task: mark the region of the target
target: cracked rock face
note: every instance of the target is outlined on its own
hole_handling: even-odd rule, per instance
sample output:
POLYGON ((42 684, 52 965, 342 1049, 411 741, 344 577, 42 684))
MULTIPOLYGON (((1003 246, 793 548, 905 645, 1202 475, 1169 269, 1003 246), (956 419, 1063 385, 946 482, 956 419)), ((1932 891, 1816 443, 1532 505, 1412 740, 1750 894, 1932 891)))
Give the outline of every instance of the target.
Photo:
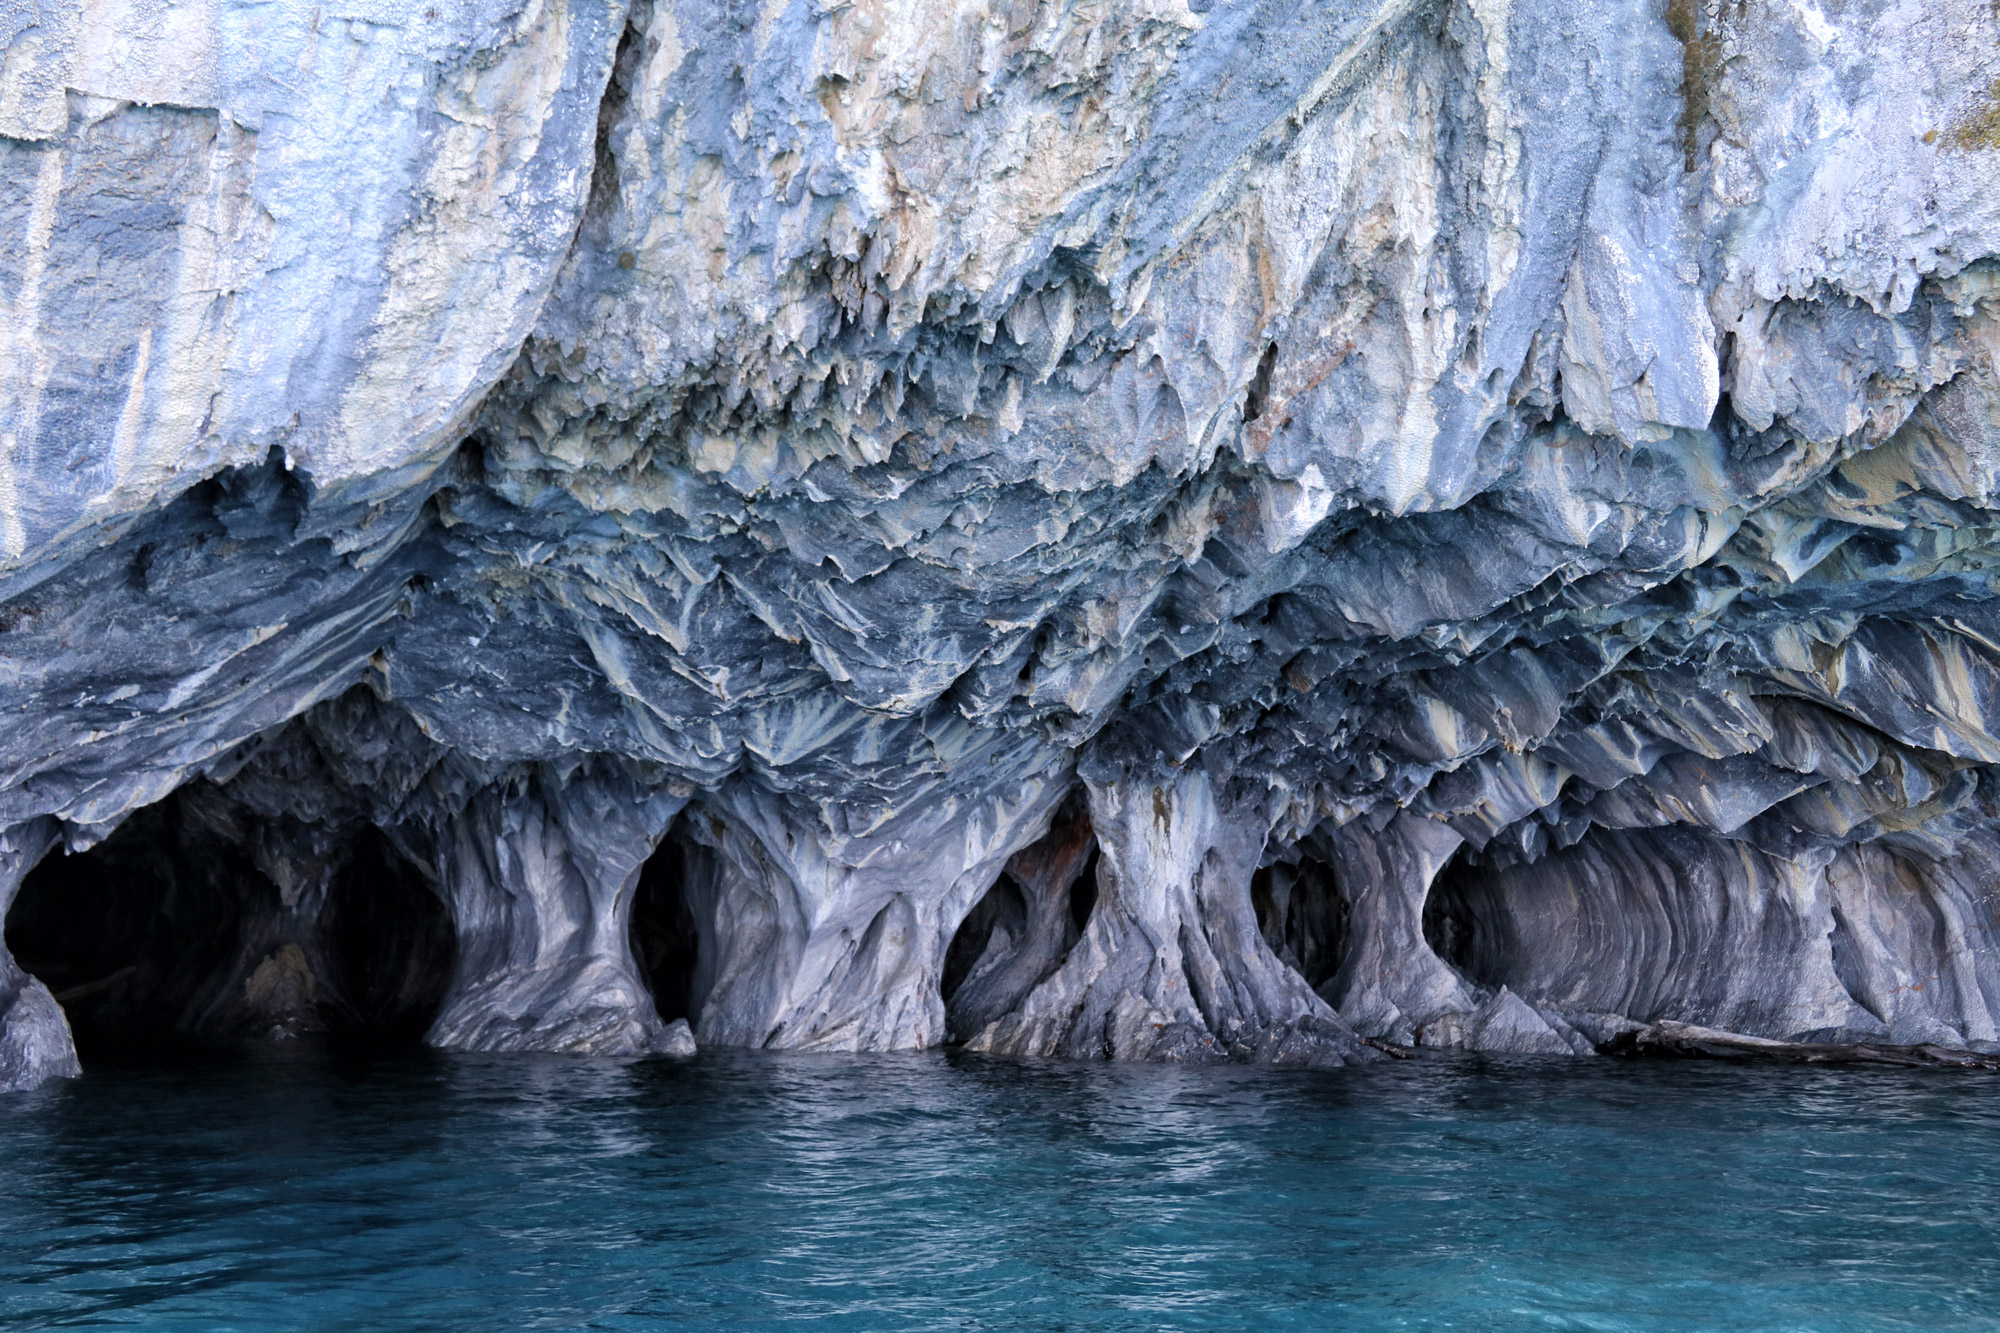
POLYGON ((705 0, 474 0, 362 10, 32 3, 0 16, 0 897, 0 1087, 76 1072, 76 1031, 275 1035, 401 1026, 449 1048, 636 1054, 711 1044, 869 1052, 959 1042, 1000 1054, 1341 1064, 1402 1044, 1569 1055, 1659 1019, 1794 1042, 1973 1047, 2000 1041, 2000 367, 2000 22, 1984 0, 1776 7, 1712 0, 943 1, 754 6, 705 0))

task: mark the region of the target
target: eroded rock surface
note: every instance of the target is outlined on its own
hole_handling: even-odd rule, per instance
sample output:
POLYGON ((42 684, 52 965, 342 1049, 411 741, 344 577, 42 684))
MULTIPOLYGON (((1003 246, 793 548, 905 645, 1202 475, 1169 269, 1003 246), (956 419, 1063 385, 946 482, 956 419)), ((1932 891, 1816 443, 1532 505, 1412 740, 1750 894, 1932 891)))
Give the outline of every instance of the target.
POLYGON ((15 952, 65 980, 44 987, 0 953, 0 1085, 75 1070, 57 991, 104 1023, 145 1010, 184 1032, 298 1033, 395 1020, 447 1046, 635 1054, 709 1043, 815 1050, 898 1050, 953 1040, 1009 1054, 1340 1063, 1398 1044, 1573 1054, 1662 1021, 1801 1043, 1964 1048, 2000 1041, 2000 598, 1999 20, 1984 0, 1786 8, 1701 0, 1265 0, 745 5, 709 0, 465 0, 424 9, 41 4, 0 16, 0 801, 15 952), (205 943, 197 961, 142 925, 169 900, 205 943), (138 862, 166 867, 145 893, 66 887, 138 862))

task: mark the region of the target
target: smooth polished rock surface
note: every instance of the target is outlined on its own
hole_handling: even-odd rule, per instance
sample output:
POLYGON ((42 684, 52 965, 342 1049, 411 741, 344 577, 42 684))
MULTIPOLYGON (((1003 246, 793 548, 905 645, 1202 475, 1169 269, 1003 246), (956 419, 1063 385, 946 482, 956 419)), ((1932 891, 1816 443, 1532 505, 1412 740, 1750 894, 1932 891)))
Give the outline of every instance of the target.
POLYGON ((182 989, 179 1026, 312 1030, 444 995, 430 1039, 472 1049, 662 1050, 683 1015, 704 1045, 891 1051, 954 1041, 1020 1054, 1328 1063, 1414 1043, 1578 1053, 1626 1024, 1682 1021, 1776 1039, 1958 1047, 1999 1038, 2000 686, 2000 20, 1983 0, 1808 8, 1597 0, 738 5, 714 0, 461 0, 429 8, 40 3, 0 28, 0 827, 87 858, 120 828, 248 864, 241 948, 182 989), (631 949, 645 866, 672 861, 671 977, 631 949), (356 851, 444 907, 456 945, 446 961, 406 899, 356 897, 356 851), (375 921, 403 971, 357 972, 375 921))

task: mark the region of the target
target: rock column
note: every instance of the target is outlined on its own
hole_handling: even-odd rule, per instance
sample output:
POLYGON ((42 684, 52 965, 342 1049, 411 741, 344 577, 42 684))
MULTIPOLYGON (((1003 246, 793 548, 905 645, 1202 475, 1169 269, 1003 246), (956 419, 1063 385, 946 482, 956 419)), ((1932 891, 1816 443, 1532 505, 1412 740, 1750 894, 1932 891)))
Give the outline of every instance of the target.
POLYGON ((1100 844, 1097 903, 1080 939, 1059 968, 1014 1011, 991 1023, 967 1044, 974 1049, 1005 1054, 1124 1059, 1197 1060, 1235 1058, 1335 1065, 1366 1051, 1345 1023, 1270 948, 1257 928, 1250 888, 1270 822, 1261 804, 1250 800, 1227 801, 1203 771, 1187 769, 1156 773, 1085 773, 1091 818, 1100 844))
POLYGON ((1443 1017, 1475 1011, 1479 1004, 1459 974, 1437 956, 1423 934, 1423 909, 1433 881, 1463 840, 1445 824, 1400 811, 1374 832, 1360 819, 1333 830, 1328 838, 1337 887, 1351 907, 1341 965, 1321 990, 1348 1023, 1363 1034, 1409 1045, 1416 1040, 1418 1029, 1443 1017))
POLYGON ((625 1054, 692 1050, 685 1028, 662 1023, 631 954, 628 927, 639 869, 687 798, 646 787, 616 769, 592 766, 566 774, 538 765, 478 791, 462 808, 398 831, 425 853, 452 913, 458 941, 457 969, 442 1010, 426 1039, 447 1049, 625 1054))
POLYGON ((702 1043, 819 1051, 889 1051, 935 1047, 946 1038, 941 986, 946 950, 960 921, 1016 851, 1043 835, 1069 781, 1061 774, 1009 782, 983 794, 938 802, 914 819, 859 835, 834 833, 829 812, 746 783, 727 788, 692 817, 689 833, 712 849, 711 873, 685 891, 702 936, 692 1002, 702 1043))

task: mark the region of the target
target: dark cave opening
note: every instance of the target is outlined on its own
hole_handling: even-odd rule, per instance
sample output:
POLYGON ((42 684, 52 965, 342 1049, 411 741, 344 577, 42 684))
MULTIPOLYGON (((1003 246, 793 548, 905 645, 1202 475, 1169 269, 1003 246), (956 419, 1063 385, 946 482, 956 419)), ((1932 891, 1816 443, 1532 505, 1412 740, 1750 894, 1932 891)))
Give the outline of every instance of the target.
POLYGON ((235 955, 240 911, 233 888, 262 879, 225 848, 208 861, 203 874, 188 875, 176 851, 161 844, 177 842, 172 799, 136 813, 105 841, 82 853, 52 852, 26 877, 5 921, 5 943, 19 965, 47 985, 67 1016, 81 1056, 86 1060, 150 1044, 178 1033, 179 1019, 195 1006, 195 978, 211 976, 235 955))
POLYGON ((1461 847, 1438 872, 1425 900, 1421 924, 1426 941, 1439 958, 1469 980, 1482 985, 1496 984, 1479 965, 1481 954, 1481 924, 1478 911, 1479 904, 1489 893, 1470 848, 1461 847))
POLYGON ((457 950, 456 933, 447 907, 422 874, 376 828, 365 827, 330 886, 320 925, 334 981, 346 1005, 336 1031, 391 1046, 420 1041, 441 1010, 454 973, 457 950))
POLYGON ((1101 852, 1094 844, 1081 872, 1068 891, 1067 900, 1070 918, 1076 933, 1069 942, 1073 944, 1075 938, 1081 935, 1095 909, 1098 898, 1098 870, 1101 852))
POLYGON ((53 852, 26 878, 5 919, 5 944, 23 969, 42 980, 65 1009, 82 1060, 173 1059, 214 1038, 285 1038, 319 1034, 370 1047, 408 1045, 420 1039, 441 1006, 451 975, 456 941, 447 910, 422 877, 372 828, 332 841, 332 857, 291 901, 253 861, 247 839, 272 834, 273 828, 217 821, 213 789, 175 794, 132 815, 104 841, 81 853, 53 852))
MULTIPOLYGON (((948 946, 940 981, 940 994, 945 1004, 947 1042, 961 1043, 1024 1000, 1036 985, 1059 968, 1084 931, 1097 901, 1098 848, 1090 839, 1087 854, 1069 863, 1066 880, 1024 882, 1005 870, 962 920, 948 946)), ((1091 839, 1086 822, 1069 831, 1067 836, 1091 839)))
POLYGON ((689 898, 689 886, 711 871, 712 850, 671 832, 642 866, 634 895, 629 930, 631 949, 641 975, 652 994, 655 1007, 663 1022, 685 1019, 692 1025, 698 1018, 700 997, 695 992, 701 955, 699 930, 689 898))
POLYGON ((1020 940, 1025 933, 1028 911, 1026 899, 1013 877, 1003 872, 962 921, 948 946, 939 989, 949 1014, 954 999, 975 967, 988 950, 996 928, 1006 932, 1009 939, 1020 940))
POLYGON ((1337 972, 1347 931, 1349 905, 1338 889, 1330 866, 1318 860, 1303 856, 1296 862, 1278 861, 1260 868, 1252 878, 1252 900, 1260 932, 1278 958, 1299 973, 1315 991, 1337 972))

